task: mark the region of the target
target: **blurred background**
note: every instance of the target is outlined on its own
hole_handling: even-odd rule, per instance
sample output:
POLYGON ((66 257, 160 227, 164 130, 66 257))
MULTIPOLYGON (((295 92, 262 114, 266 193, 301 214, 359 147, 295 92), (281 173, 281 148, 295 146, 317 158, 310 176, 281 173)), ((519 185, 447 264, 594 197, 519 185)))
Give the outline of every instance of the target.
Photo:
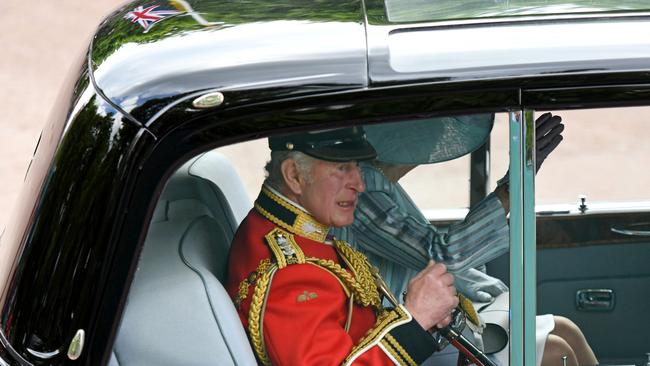
POLYGON ((92 1, 70 0, 47 1, 43 0, 0 0, 0 93, 0 186, 0 227, 4 226, 11 214, 27 168, 41 130, 46 122, 62 84, 72 64, 85 49, 95 29, 105 16, 123 4, 125 0, 96 0, 92 1))

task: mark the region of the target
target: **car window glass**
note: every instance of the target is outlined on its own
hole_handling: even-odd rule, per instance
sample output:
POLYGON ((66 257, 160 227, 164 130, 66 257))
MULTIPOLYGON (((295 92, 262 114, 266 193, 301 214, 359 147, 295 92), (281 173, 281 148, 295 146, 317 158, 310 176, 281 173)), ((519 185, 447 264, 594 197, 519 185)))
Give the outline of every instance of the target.
POLYGON ((435 1, 415 0, 385 0, 386 12, 391 22, 436 21, 445 20, 475 18, 488 18, 497 16, 520 16, 562 14, 571 13, 575 14, 614 11, 640 11, 649 9, 647 2, 642 0, 621 2, 615 2, 603 0, 597 1, 586 0, 580 1, 572 1, 570 5, 564 0, 549 0, 533 1, 528 0, 492 1, 475 0, 462 2, 451 0, 435 1))
MULTIPOLYGON (((156 348, 161 358, 168 352, 164 345, 146 341, 148 332, 169 336, 182 332, 186 335, 175 347, 182 351, 203 344, 202 359, 218 361, 227 344, 211 320, 214 312, 231 305, 221 285, 226 282, 228 254, 235 232, 253 206, 266 176, 265 167, 270 157, 269 139, 263 138, 222 147, 200 154, 183 164, 168 180, 153 215, 115 344, 114 351, 118 358, 126 354, 137 359, 150 357, 138 350, 156 348), (171 321, 143 325, 142 321, 152 318, 165 318, 171 321), (197 337, 196 329, 201 330, 202 337, 197 337), (210 296, 222 296, 217 302, 210 296)), ((467 213, 469 192, 470 153, 485 143, 490 134, 494 118, 492 114, 424 118, 363 126, 369 141, 373 143, 378 154, 377 161, 361 162, 358 167, 366 182, 365 197, 358 196, 357 211, 376 212, 374 227, 380 230, 400 224, 401 218, 410 217, 402 223, 408 226, 417 225, 422 235, 412 241, 402 241, 402 235, 370 240, 376 233, 353 232, 353 226, 331 229, 329 233, 348 242, 368 255, 372 263, 381 269, 393 293, 399 297, 411 277, 427 264, 430 256, 439 261, 447 260, 450 271, 461 273, 481 265, 486 252, 492 257, 507 251, 508 227, 499 202, 494 200, 489 213, 498 216, 500 239, 495 239, 480 221, 469 225, 477 235, 457 226, 467 213), (484 245, 483 239, 492 241, 486 250, 463 253, 462 260, 454 260, 465 246, 484 245), (406 167, 411 167, 421 165, 414 170, 406 169, 403 184, 394 185, 388 177, 406 167), (404 244, 422 247, 417 251, 405 250, 404 244), (436 211, 445 213, 436 215, 430 225, 428 214, 436 211), (395 215, 390 208, 399 206, 400 213, 395 215), (429 245, 438 248, 429 253, 429 245), (448 246, 454 252, 444 252, 448 246), (445 247, 436 244, 445 241, 445 247)), ((456 281, 460 292, 474 294, 476 276, 483 278, 483 273, 476 270, 475 275, 456 281)), ((227 331, 232 342, 248 343, 243 327, 227 331)), ((293 149, 304 141, 291 140, 283 146, 293 149)), ((507 319, 507 308, 498 308, 500 319, 507 319)), ((348 143, 343 139, 335 143, 348 143)))
MULTIPOLYGON (((645 343, 637 339, 647 339, 645 327, 650 321, 646 310, 638 298, 640 289, 650 286, 646 260, 650 257, 650 175, 645 167, 650 156, 650 131, 647 127, 650 108, 646 107, 571 110, 553 112, 561 115, 565 126, 563 142, 545 161, 536 177, 535 184, 536 199, 537 299, 537 314, 553 314, 558 328, 570 323, 577 325, 601 364, 640 364, 645 361, 645 343), (605 334, 626 323, 626 340, 612 344, 612 339, 605 334)), ((538 329, 542 320, 538 319, 538 329)))
MULTIPOLYGON (((437 211, 444 210, 468 209, 470 205, 470 184, 472 164, 470 153, 452 160, 433 164, 420 165, 402 179, 400 183, 413 199, 419 207, 435 216, 437 211), (439 195, 435 192, 444 192, 439 195)), ((489 149, 487 153, 488 164, 487 171, 488 184, 484 190, 486 194, 492 191, 496 186, 496 182, 507 173, 509 164, 508 125, 508 113, 495 113, 493 126, 490 135, 489 149)))
POLYGON ((404 189, 408 192, 419 207, 426 210, 437 210, 467 208, 469 205, 469 180, 470 158, 468 155, 450 161, 436 164, 424 165, 420 165, 404 177, 400 183, 404 189))
POLYGON ((587 203, 627 202, 631 203, 649 200, 650 172, 644 168, 650 155, 650 130, 647 125, 650 117, 650 108, 646 107, 562 111, 561 116, 566 127, 563 133, 564 140, 540 170, 536 182, 536 201, 538 205, 561 204, 577 205, 582 195, 586 196, 587 203))
POLYGON ((508 113, 502 113, 500 114, 496 114, 494 126, 490 138, 490 168, 489 187, 494 188, 498 180, 502 178, 509 167, 509 138, 508 113))
POLYGON ((269 159, 270 150, 268 146, 268 140, 264 138, 218 148, 218 152, 226 156, 232 163, 242 181, 250 199, 254 200, 258 193, 265 176, 264 165, 269 159))

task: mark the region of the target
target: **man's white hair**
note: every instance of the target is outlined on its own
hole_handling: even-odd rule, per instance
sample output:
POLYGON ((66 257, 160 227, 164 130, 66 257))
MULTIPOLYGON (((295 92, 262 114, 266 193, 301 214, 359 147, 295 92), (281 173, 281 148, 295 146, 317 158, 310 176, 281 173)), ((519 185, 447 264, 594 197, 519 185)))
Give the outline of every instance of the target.
POLYGON ((299 151, 271 151, 271 158, 265 166, 266 174, 266 178, 264 183, 277 190, 281 191, 286 185, 281 170, 281 166, 283 161, 290 159, 294 160, 300 175, 302 175, 309 182, 311 182, 311 173, 313 164, 315 159, 299 151))

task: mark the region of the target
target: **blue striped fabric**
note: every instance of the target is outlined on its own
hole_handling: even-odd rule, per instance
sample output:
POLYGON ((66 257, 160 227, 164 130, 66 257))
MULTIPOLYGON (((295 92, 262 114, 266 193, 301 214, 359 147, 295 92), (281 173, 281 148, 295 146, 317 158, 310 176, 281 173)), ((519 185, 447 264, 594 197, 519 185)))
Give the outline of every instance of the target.
POLYGON ((465 219, 442 230, 431 225, 400 185, 391 182, 373 166, 361 163, 362 173, 366 186, 366 191, 360 195, 354 222, 351 226, 331 229, 330 233, 336 237, 347 242, 367 255, 372 263, 380 268, 381 274, 394 293, 399 294, 403 292, 410 278, 427 265, 429 259, 444 262, 452 273, 465 271, 480 266, 506 252, 509 247, 509 232, 504 209, 496 196, 491 194, 470 210, 465 219))

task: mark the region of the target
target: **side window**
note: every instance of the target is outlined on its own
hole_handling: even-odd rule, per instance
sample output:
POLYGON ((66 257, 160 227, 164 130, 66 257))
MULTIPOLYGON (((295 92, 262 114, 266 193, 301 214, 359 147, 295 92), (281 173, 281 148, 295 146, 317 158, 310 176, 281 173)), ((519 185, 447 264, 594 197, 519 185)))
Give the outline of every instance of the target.
POLYGON ((541 170, 536 181, 536 199, 538 205, 569 204, 575 207, 579 204, 581 196, 586 196, 586 205, 596 208, 605 203, 624 206, 626 202, 634 204, 650 200, 650 174, 645 167, 650 157, 650 131, 647 126, 650 115, 650 107, 635 107, 633 108, 617 108, 565 111, 561 113, 566 127, 563 133, 565 140, 541 170))
MULTIPOLYGON (((458 291, 473 299, 478 295, 474 283, 485 274, 472 268, 508 251, 508 225, 499 201, 495 199, 476 218, 461 224, 469 208, 470 153, 484 144, 493 129, 493 114, 483 114, 420 119, 363 126, 369 143, 374 146, 378 157, 355 163, 328 162, 337 166, 325 181, 335 180, 333 190, 323 183, 302 207, 287 205, 287 200, 297 194, 265 182, 265 167, 270 158, 269 140, 265 138, 223 147, 197 155, 180 167, 167 182, 154 213, 114 347, 116 359, 131 359, 140 364, 158 364, 179 354, 204 363, 222 364, 225 357, 233 357, 243 364, 255 363, 256 343, 251 344, 237 313, 243 301, 252 301, 255 277, 248 277, 257 268, 248 268, 243 280, 235 280, 228 261, 232 246, 237 244, 236 233, 247 221, 262 220, 297 235, 313 235, 330 246, 332 237, 344 240, 367 256, 372 264, 378 267, 392 293, 400 300, 410 278, 427 266, 430 258, 446 264, 454 273, 477 271, 473 275, 457 281, 458 291), (284 221, 299 217, 311 207, 332 203, 337 213, 329 225, 297 220, 289 225, 284 221), (157 341, 180 333, 184 335, 171 350, 165 342, 157 341), (363 179, 365 192, 351 195, 350 187, 360 191, 356 177, 363 179), (266 195, 257 201, 258 209, 249 214, 262 188, 266 195), (338 214, 352 219, 341 225, 338 214), (260 209, 271 201, 279 203, 260 209), (437 215, 432 225, 430 214, 437 215), (273 214, 271 206, 281 211, 273 214), (164 323, 153 319, 168 319, 164 323)), ((502 327, 507 328, 507 295, 497 308, 502 327)), ((321 295, 315 290, 294 298, 299 303, 316 299, 321 295)), ((434 357, 456 357, 453 346, 434 357)), ((493 296, 507 292, 505 285, 493 287, 493 296)), ((333 138, 326 143, 345 144, 347 139, 333 138)), ((282 145, 295 147, 302 141, 285 141, 282 145)), ((390 296, 385 296, 384 305, 394 307, 390 296)), ((342 316, 348 316, 348 305, 340 308, 342 316)), ((369 329, 352 329, 361 336, 369 329)), ((266 245, 266 236, 260 235, 260 245, 266 245)), ((251 251, 245 253, 244 258, 260 253, 251 251)), ((342 267, 353 266, 352 262, 341 262, 342 267)), ((311 131, 305 135, 319 134, 323 131, 311 131)), ((335 285, 350 280, 342 277, 335 285)), ((338 295, 349 293, 348 286, 338 295)), ((321 165, 312 161, 311 169, 321 165)), ((343 256, 338 252, 330 260, 343 256)), ((441 345, 448 344, 438 336, 441 345)), ((505 342, 499 350, 507 349, 505 342)))
POLYGON ((647 350, 646 326, 650 321, 640 289, 650 288, 650 271, 647 264, 650 253, 650 177, 646 168, 650 154, 649 107, 559 111, 553 112, 561 115, 565 126, 563 142, 545 161, 536 177, 535 183, 537 220, 537 314, 555 314, 556 328, 562 328, 568 322, 574 323, 580 328, 601 364, 642 364, 647 350), (612 339, 608 334, 625 324, 625 338, 612 339))
POLYGON ((487 157, 488 163, 486 168, 472 166, 471 154, 467 154, 451 160, 437 163, 419 165, 399 182, 413 199, 416 204, 433 220, 440 217, 456 214, 455 218, 462 218, 470 207, 470 193, 471 173, 472 169, 481 171, 485 170, 489 179, 485 191, 486 195, 494 190, 497 180, 501 178, 507 173, 509 161, 508 128, 508 113, 495 113, 493 126, 489 137, 487 157))
POLYGON ((419 165, 411 172, 404 177, 400 182, 402 186, 411 196, 416 204, 421 208, 427 212, 432 220, 436 215, 436 211, 455 209, 465 209, 469 207, 470 168, 470 155, 466 155, 450 161, 433 164, 419 165))
POLYGON ((232 163, 240 178, 251 201, 257 197, 265 177, 264 167, 270 156, 270 150, 268 146, 268 140, 264 138, 226 146, 218 149, 218 152, 224 155, 232 163))
POLYGON ((506 113, 498 113, 495 117, 495 123, 490 138, 490 151, 489 155, 490 167, 490 173, 488 186, 491 191, 496 185, 498 180, 502 178, 508 170, 509 166, 509 115, 506 113))

